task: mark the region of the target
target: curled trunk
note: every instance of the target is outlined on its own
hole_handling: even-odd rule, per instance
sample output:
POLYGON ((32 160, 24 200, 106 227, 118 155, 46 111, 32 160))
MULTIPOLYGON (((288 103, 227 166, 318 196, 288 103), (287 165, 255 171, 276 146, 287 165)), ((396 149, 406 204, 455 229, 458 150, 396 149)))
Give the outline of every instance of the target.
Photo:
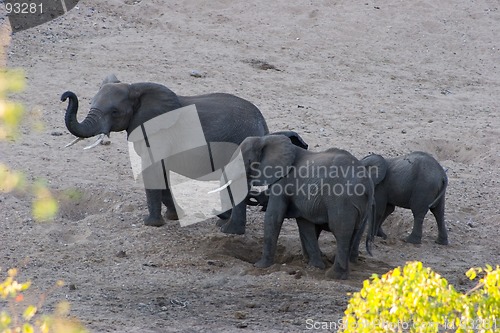
POLYGON ((95 112, 91 111, 83 121, 79 123, 76 116, 78 109, 78 100, 77 95, 70 91, 66 91, 61 97, 61 101, 66 101, 69 97, 69 101, 65 116, 65 123, 68 130, 74 135, 81 138, 86 138, 94 136, 101 133, 99 132, 100 127, 98 121, 98 116, 95 112))

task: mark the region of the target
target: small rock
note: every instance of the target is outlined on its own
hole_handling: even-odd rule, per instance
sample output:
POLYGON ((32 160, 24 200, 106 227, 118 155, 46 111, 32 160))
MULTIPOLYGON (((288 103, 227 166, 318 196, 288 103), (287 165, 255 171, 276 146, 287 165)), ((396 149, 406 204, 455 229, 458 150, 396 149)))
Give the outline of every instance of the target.
POLYGON ((224 267, 224 263, 222 261, 214 260, 208 260, 207 263, 209 265, 220 267, 224 267))
POLYGON ((68 289, 69 287, 69 290, 73 291, 77 289, 75 284, 69 284, 68 289))
POLYGON ((407 132, 406 128, 405 130, 404 128, 401 132, 402 134, 406 134, 407 132))
POLYGON ((279 308, 278 311, 283 312, 289 312, 290 308, 290 304, 286 303, 282 304, 279 308))
POLYGON ((128 256, 127 255, 125 251, 121 250, 116 254, 116 257, 120 258, 124 258, 128 256))
POLYGON ((245 319, 247 316, 247 314, 241 311, 236 311, 235 314, 235 318, 238 319, 245 319))
POLYGON ((51 132, 51 135, 54 136, 62 136, 63 134, 63 133, 58 131, 55 131, 51 132))
POLYGON ((195 70, 191 70, 190 72, 190 76, 198 78, 200 78, 204 77, 203 73, 199 72, 201 71, 195 70))
POLYGON ((248 326, 248 324, 246 323, 239 323, 235 326, 238 328, 247 328, 248 326))

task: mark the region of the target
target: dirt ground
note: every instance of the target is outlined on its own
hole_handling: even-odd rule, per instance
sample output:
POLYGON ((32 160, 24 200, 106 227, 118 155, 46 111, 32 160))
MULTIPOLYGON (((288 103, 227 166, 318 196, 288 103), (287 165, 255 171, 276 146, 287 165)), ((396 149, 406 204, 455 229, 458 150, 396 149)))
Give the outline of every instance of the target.
MULTIPOLYGON (((24 172, 28 180, 45 179, 61 206, 53 223, 36 223, 31 216, 31 195, 22 192, 0 193, 0 268, 21 267, 21 279, 32 279, 34 293, 45 291, 61 278, 67 285, 50 293, 45 308, 48 313, 61 299, 71 302, 71 314, 81 319, 91 332, 250 332, 315 332, 310 323, 335 322, 341 318, 349 299, 347 293, 357 291, 372 273, 382 273, 416 259, 438 272, 461 291, 471 287, 464 274, 469 267, 500 264, 500 13, 498 0, 339 1, 235 1, 83 0, 74 9, 46 24, 15 33, 7 50, 7 67, 24 68, 28 89, 12 97, 27 107, 20 138, 14 142, 0 142, 0 162, 24 172), (308 268, 302 259, 295 221, 285 221, 275 265, 266 270, 252 267, 261 254, 263 232, 263 213, 250 206, 246 235, 240 236, 223 235, 215 225, 215 218, 185 228, 173 220, 161 228, 145 227, 141 220, 147 213, 144 190, 132 177, 125 133, 112 133, 110 144, 83 151, 84 143, 63 149, 73 138, 64 125, 65 104, 58 99, 65 90, 72 90, 80 97, 80 120, 106 74, 115 73, 123 82, 160 82, 181 95, 226 91, 248 99, 261 109, 271 130, 295 130, 317 151, 333 147, 345 148, 360 158, 373 151, 389 157, 420 149, 433 154, 448 171, 446 221, 451 245, 436 245, 437 228, 430 212, 425 220, 422 245, 405 244, 402 240, 412 227, 411 211, 398 208, 385 224, 388 240, 376 239, 373 258, 363 251, 361 261, 353 267, 349 281, 326 280, 323 271, 308 268), (192 70, 202 73, 201 78, 190 75, 192 70)), ((322 251, 331 258, 336 244, 332 235, 320 236, 322 251)))

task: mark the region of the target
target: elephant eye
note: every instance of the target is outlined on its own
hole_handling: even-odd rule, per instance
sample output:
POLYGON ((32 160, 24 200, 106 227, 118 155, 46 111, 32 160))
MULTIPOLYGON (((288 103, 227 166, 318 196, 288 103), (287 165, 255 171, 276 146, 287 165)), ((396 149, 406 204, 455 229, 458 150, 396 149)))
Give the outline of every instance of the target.
POLYGON ((113 109, 112 112, 112 116, 116 117, 121 115, 120 114, 120 113, 118 109, 113 109))

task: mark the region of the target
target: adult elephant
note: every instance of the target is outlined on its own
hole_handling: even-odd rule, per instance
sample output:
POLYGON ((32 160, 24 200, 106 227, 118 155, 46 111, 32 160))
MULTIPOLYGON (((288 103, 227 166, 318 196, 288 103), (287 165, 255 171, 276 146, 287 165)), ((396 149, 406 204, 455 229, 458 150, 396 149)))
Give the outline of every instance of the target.
MULTIPOLYGON (((279 135, 270 135, 262 137, 249 137, 243 141, 235 156, 242 156, 245 164, 243 169, 229 163, 226 169, 227 177, 231 182, 246 177, 250 187, 263 187, 266 195, 259 198, 267 203, 264 221, 264 245, 261 259, 254 265, 258 267, 267 267, 273 264, 280 230, 285 218, 296 218, 304 253, 309 259, 309 265, 324 268, 316 235, 320 229, 328 229, 334 234, 337 243, 336 254, 333 267, 327 272, 327 276, 337 279, 346 279, 348 275, 348 262, 357 260, 359 243, 366 223, 373 227, 374 207, 374 184, 380 180, 374 178, 369 170, 347 151, 338 149, 331 149, 321 152, 311 152, 296 146, 286 137, 279 135)), ((369 245, 373 235, 372 227, 366 245, 370 254, 369 245)))
MULTIPOLYGON (((68 129, 77 139, 72 144, 81 139, 99 135, 98 140, 91 147, 97 145, 105 135, 109 136, 110 132, 126 131, 129 136, 136 129, 140 129, 142 125, 150 121, 154 122, 158 117, 190 105, 195 105, 204 137, 207 143, 227 143, 234 144, 224 147, 234 147, 233 151, 248 136, 262 136, 268 134, 268 128, 264 118, 259 109, 249 101, 230 94, 218 93, 194 96, 179 96, 165 86, 154 83, 142 83, 128 84, 120 82, 114 75, 110 75, 103 82, 100 89, 92 100, 89 112, 83 122, 78 122, 76 115, 78 110, 78 100, 76 95, 69 91, 62 94, 61 101, 70 100, 65 115, 65 122, 68 129)), ((165 177, 165 188, 159 188, 146 185, 146 194, 149 213, 144 222, 149 226, 162 226, 165 222, 161 214, 162 203, 167 207, 166 218, 176 221, 181 213, 176 210, 175 202, 165 177)), ((246 205, 244 201, 234 206, 228 221, 221 226, 221 230, 226 233, 241 234, 245 233, 246 211, 246 205)), ((170 166, 156 163, 143 171, 144 178, 152 178, 147 175, 154 175, 159 170, 165 172, 170 166)), ((211 164, 211 168, 218 168, 229 161, 232 151, 223 153, 227 158, 217 158, 218 165, 211 164)), ((205 171, 202 170, 198 176, 203 176, 205 171)), ((184 165, 186 169, 192 165, 184 165)), ((173 170, 178 172, 183 170, 173 170)))

